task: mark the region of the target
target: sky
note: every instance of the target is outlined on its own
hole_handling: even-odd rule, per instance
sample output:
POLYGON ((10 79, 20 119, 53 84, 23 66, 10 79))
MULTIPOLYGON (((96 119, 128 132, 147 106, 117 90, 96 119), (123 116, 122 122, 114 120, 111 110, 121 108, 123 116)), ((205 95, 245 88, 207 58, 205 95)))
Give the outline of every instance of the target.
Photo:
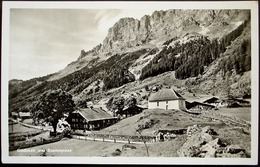
POLYGON ((90 50, 97 45, 103 42, 108 32, 108 29, 114 25, 120 18, 127 17, 131 17, 139 19, 146 14, 150 15, 156 10, 154 9, 106 9, 10 9, 10 25, 9 30, 10 34, 9 61, 9 79, 21 79, 25 80, 57 72, 65 67, 70 63, 78 58, 82 49, 86 51, 90 50))

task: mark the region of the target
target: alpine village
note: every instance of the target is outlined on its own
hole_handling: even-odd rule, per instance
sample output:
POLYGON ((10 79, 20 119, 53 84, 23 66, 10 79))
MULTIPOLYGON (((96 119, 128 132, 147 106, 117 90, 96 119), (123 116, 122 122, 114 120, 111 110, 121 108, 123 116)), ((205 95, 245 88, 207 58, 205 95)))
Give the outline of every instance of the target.
POLYGON ((251 158, 251 43, 250 10, 190 10, 174 9, 162 11, 154 11, 152 15, 145 15, 140 20, 132 18, 121 18, 109 29, 106 37, 101 44, 88 51, 82 50, 78 52, 79 58, 58 72, 41 77, 24 80, 13 79, 9 81, 9 156, 87 156, 110 157, 172 157, 251 158))

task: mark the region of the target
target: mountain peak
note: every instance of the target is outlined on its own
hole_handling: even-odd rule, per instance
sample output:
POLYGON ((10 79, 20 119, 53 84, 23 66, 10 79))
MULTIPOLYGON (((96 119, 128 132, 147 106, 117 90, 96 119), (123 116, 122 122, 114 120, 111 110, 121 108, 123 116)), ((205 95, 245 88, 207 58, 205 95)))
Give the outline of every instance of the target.
MULTIPOLYGON (((160 40, 164 41, 169 39, 175 36, 181 36, 192 30, 195 33, 212 37, 212 38, 220 33, 216 30, 223 27, 223 25, 216 25, 216 23, 223 22, 235 21, 235 22, 244 20, 249 15, 247 10, 193 10, 172 9, 164 11, 162 10, 153 12, 151 16, 145 14, 140 20, 128 17, 126 18, 122 18, 117 22, 109 29, 107 37, 104 39, 103 44, 101 50, 103 52, 116 52, 125 51, 130 48, 138 46, 144 44, 150 44, 154 43, 158 44, 160 40), (210 32, 208 28, 212 28, 210 32), (151 42, 155 40, 156 42, 151 42)), ((232 23, 229 28, 232 29, 234 25, 232 23)))

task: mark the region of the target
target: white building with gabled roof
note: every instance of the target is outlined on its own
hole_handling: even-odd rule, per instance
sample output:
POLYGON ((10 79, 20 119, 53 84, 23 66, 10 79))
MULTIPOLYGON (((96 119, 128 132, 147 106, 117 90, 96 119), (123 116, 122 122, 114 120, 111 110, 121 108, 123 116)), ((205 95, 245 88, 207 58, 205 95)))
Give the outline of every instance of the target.
POLYGON ((170 109, 175 109, 184 110, 186 111, 185 99, 179 94, 175 91, 176 90, 163 88, 162 89, 155 93, 151 94, 148 101, 148 109, 153 109, 158 108, 167 110, 170 109))

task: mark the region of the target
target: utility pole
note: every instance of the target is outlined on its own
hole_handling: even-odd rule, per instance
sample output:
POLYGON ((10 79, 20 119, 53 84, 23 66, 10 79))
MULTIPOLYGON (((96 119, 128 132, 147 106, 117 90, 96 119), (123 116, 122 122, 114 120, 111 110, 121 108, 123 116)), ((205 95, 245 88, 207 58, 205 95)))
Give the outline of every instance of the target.
POLYGON ((84 118, 83 124, 84 128, 85 139, 86 141, 86 120, 84 118))

